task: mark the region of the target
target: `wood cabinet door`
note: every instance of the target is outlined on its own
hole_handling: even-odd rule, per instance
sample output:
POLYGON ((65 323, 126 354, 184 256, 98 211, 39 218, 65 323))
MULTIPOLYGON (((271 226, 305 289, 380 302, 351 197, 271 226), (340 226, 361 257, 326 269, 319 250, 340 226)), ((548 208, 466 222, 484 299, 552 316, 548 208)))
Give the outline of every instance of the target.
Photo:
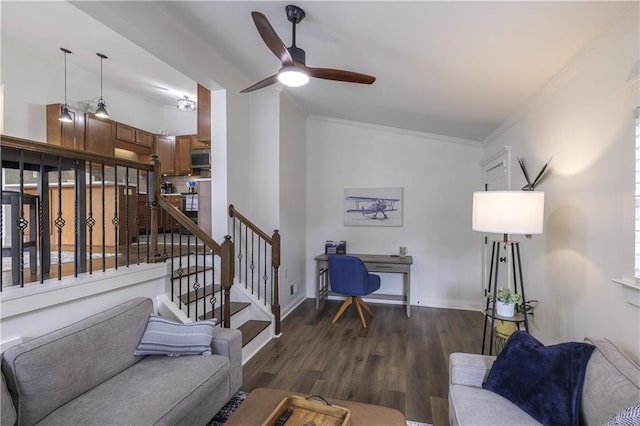
POLYGON ((85 138, 86 150, 89 152, 107 155, 113 157, 114 155, 114 139, 112 129, 112 123, 109 121, 104 121, 88 115, 86 117, 86 129, 85 138))
POLYGON ((83 150, 85 149, 84 134, 85 136, 85 122, 83 113, 79 113, 69 108, 69 112, 73 120, 71 123, 61 122, 59 119, 61 104, 51 104, 46 106, 46 121, 47 143, 65 147, 83 150))
POLYGON ((153 134, 143 131, 139 129, 136 129, 135 134, 136 132, 135 140, 136 144, 142 146, 152 148, 153 146, 153 134))
POLYGON ((120 123, 115 124, 116 129, 116 133, 115 138, 118 140, 135 144, 136 142, 136 129, 130 126, 120 123))
POLYGON ((210 147, 210 143, 208 142, 202 142, 198 140, 198 135, 196 134, 194 135, 190 135, 191 141, 191 150, 196 150, 209 149, 210 147))
POLYGON ((178 175, 187 175, 191 174, 190 162, 191 142, 191 138, 190 134, 185 136, 176 136, 176 144, 175 167, 175 173, 178 175))
POLYGON ((155 151, 161 164, 160 168, 161 174, 168 175, 175 175, 175 163, 174 159, 175 155, 175 138, 172 136, 168 136, 158 135, 155 142, 156 146, 155 151))
POLYGON ((198 84, 197 89, 198 104, 197 117, 197 135, 200 142, 211 142, 211 93, 208 89, 198 84))

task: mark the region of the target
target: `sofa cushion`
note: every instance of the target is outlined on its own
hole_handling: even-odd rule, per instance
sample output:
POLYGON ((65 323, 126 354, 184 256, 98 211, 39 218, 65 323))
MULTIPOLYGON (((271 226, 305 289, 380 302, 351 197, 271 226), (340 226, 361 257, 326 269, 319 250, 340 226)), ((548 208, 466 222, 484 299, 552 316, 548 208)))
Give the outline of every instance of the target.
POLYGON ((629 359, 611 342, 606 339, 594 339, 588 338, 584 340, 596 346, 587 368, 583 387, 581 416, 584 423, 601 425, 606 423, 614 413, 621 411, 631 406, 640 405, 640 366, 629 359))
POLYGON ((594 347, 590 344, 575 342, 568 342, 555 345, 545 346, 532 336, 522 331, 517 331, 509 339, 493 365, 483 388, 493 391, 511 401, 534 418, 544 424, 578 425, 579 421, 581 394, 586 367, 594 347))
POLYGON ((139 344, 135 352, 135 356, 152 355, 166 355, 170 356, 191 355, 211 355, 211 344, 216 320, 214 319, 184 324, 176 322, 166 318, 153 315, 149 317, 147 326, 139 344))
POLYGON ((464 385, 451 385, 449 392, 449 407, 452 426, 459 425, 491 425, 496 426, 501 425, 508 426, 519 425, 517 426, 540 425, 540 423, 535 420, 510 401, 495 393, 487 391, 479 387, 468 386, 464 385))
POLYGON ((181 423, 206 424, 231 396, 229 392, 229 373, 230 363, 228 358, 220 355, 211 356, 169 357, 148 357, 61 407, 43 419, 43 423, 49 425, 105 425, 109 424, 132 425, 140 424, 173 425, 181 423), (207 418, 200 422, 182 420, 195 412, 207 418))
POLYGON ((153 302, 147 298, 136 298, 75 323, 69 326, 5 350, 2 362, 2 370, 5 376, 9 390, 14 398, 19 424, 26 426, 34 424, 61 406, 140 361, 141 357, 135 357, 133 353, 144 331, 149 315, 153 313, 153 302))

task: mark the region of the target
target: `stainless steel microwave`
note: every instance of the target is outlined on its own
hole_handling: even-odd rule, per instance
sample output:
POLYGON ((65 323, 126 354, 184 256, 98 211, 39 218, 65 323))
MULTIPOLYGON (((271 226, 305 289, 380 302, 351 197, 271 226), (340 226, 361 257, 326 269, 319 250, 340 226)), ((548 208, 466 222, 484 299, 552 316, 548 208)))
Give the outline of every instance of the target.
POLYGON ((190 158, 190 165, 192 169, 207 169, 211 168, 211 155, 210 150, 206 149, 207 150, 195 150, 191 151, 190 158))

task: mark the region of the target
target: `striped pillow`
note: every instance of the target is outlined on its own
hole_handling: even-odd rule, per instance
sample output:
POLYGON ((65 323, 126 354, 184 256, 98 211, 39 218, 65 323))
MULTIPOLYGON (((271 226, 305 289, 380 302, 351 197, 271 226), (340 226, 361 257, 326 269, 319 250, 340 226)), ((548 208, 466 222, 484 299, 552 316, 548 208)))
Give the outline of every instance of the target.
POLYGON ((178 323, 171 320, 154 315, 151 315, 148 321, 147 327, 137 348, 133 355, 139 356, 150 355, 165 355, 169 356, 192 355, 211 355, 211 345, 214 328, 216 323, 215 319, 185 324, 178 323))

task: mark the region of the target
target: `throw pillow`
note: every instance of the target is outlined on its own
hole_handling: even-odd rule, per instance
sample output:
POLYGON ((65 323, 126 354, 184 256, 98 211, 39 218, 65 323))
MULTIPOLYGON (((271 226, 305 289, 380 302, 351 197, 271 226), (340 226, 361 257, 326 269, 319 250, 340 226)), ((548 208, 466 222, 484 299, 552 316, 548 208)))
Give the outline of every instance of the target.
POLYGON ((622 411, 617 412, 611 417, 607 423, 607 426, 632 426, 640 424, 640 405, 629 407, 622 411))
POLYGON ((535 419, 545 425, 578 425, 582 388, 587 364, 595 346, 584 343, 572 342, 546 346, 524 331, 516 331, 508 340, 493 364, 483 388, 494 392, 509 400, 535 419))
POLYGON ((214 328, 216 323, 215 319, 185 324, 178 323, 168 319, 153 315, 151 315, 144 333, 134 355, 138 356, 149 355, 165 355, 169 356, 192 355, 211 355, 211 345, 214 328))

